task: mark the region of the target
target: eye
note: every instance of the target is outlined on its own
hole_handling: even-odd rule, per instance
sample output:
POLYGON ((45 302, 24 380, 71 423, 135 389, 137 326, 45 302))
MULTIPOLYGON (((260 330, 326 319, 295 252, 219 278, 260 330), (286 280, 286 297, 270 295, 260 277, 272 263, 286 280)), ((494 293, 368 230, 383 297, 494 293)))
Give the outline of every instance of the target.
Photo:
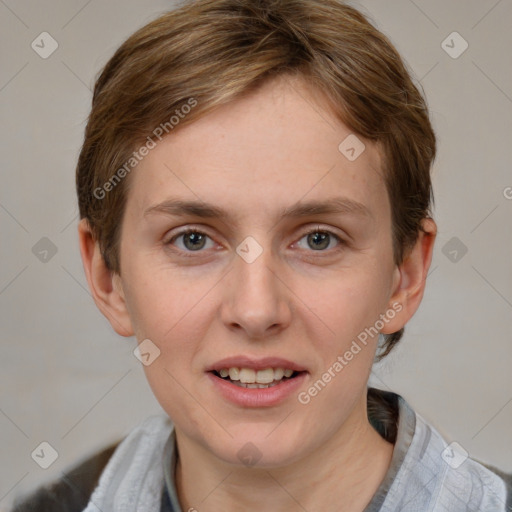
POLYGON ((297 244, 301 243, 299 242, 305 238, 309 248, 311 248, 315 251, 325 252, 325 249, 329 248, 329 247, 334 239, 337 243, 337 247, 344 244, 343 240, 337 235, 329 230, 321 229, 318 226, 317 228, 309 231, 303 234, 303 235, 297 244))
MULTIPOLYGON (((209 249, 213 248, 215 244, 211 238, 206 233, 194 228, 189 228, 177 233, 166 241, 164 243, 165 246, 176 246, 179 251, 186 253, 201 252, 202 249, 209 249), (175 243, 181 239, 181 244, 175 243), (209 239, 210 245, 207 244, 209 239)), ((345 244, 344 242, 338 235, 327 229, 321 229, 319 225, 316 229, 312 229, 303 234, 299 241, 294 244, 302 248, 300 243, 304 238, 309 248, 317 252, 325 252, 329 247, 334 250, 345 244), (336 246, 332 247, 332 241, 338 242, 336 246)), ((188 256, 192 254, 184 254, 188 256)))
POLYGON ((171 238, 165 242, 165 245, 174 245, 174 242, 182 237, 183 242, 182 247, 178 246, 179 249, 185 252, 196 252, 200 251, 205 248, 212 248, 207 246, 206 242, 209 238, 213 245, 213 242, 207 234, 200 231, 196 229, 190 229, 190 228, 176 234, 171 238))

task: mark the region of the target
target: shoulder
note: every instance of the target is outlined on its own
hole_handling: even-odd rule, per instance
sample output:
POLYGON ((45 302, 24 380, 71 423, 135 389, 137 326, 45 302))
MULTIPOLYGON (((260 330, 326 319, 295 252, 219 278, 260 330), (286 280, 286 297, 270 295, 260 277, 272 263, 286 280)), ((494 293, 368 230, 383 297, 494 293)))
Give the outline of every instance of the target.
POLYGON ((121 441, 121 439, 89 457, 84 461, 76 465, 68 472, 64 472, 61 478, 38 488, 30 494, 21 497, 16 500, 11 512, 53 512, 64 511, 68 512, 81 511, 85 508, 104 468, 121 441))
POLYGON ((416 423, 414 436, 407 455, 402 476, 408 475, 404 480, 409 482, 423 494, 423 503, 429 503, 431 507, 424 510, 437 510, 466 511, 468 506, 476 510, 492 510, 496 512, 512 512, 511 494, 512 476, 496 468, 487 465, 471 457, 467 451, 457 442, 448 443, 434 427, 428 424, 422 416, 416 413, 416 423))
MULTIPOLYGON (((496 468, 487 465, 471 457, 463 451, 459 456, 459 460, 455 466, 448 464, 438 499, 439 503, 466 504, 470 505, 478 510, 492 510, 498 512, 512 512, 512 475, 508 475, 496 468)), ((442 455, 448 461, 457 457, 452 455, 454 451, 452 446, 448 445, 444 450, 442 455)))
POLYGON ((154 415, 147 418, 129 432, 127 436, 91 455, 81 462, 73 466, 67 471, 62 472, 62 477, 38 488, 29 494, 24 495, 17 498, 10 512, 82 512, 87 506, 93 492, 97 487, 108 463, 112 462, 124 452, 129 452, 135 446, 140 445, 142 440, 151 439, 163 439, 168 433, 170 427, 169 418, 161 415, 154 415))

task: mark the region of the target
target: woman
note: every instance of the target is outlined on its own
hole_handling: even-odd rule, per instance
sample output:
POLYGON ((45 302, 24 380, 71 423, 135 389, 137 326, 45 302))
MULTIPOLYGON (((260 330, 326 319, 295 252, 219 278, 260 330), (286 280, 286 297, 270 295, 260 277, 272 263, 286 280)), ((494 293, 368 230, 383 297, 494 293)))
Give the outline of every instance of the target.
MULTIPOLYGON (((120 336, 137 336, 138 352, 152 390, 166 414, 148 418, 126 438, 57 485, 58 501, 72 499, 65 510, 166 511, 295 510, 372 511, 511 510, 510 482, 504 474, 469 457, 461 445, 447 442, 397 394, 367 387, 372 364, 392 351, 421 302, 437 229, 430 213, 432 194, 430 171, 437 147, 425 102, 392 44, 355 9, 335 0, 201 0, 187 3, 143 27, 122 44, 98 78, 77 171, 80 249, 88 282, 96 304, 120 336)), ((48 493, 34 499, 42 507, 48 493)))

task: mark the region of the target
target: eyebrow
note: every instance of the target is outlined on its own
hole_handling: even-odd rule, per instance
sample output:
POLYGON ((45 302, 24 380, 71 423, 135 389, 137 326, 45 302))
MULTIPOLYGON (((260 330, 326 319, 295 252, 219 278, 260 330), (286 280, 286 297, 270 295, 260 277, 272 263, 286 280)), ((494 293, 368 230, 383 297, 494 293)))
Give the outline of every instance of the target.
MULTIPOLYGON (((374 219, 372 212, 363 204, 348 198, 342 197, 335 197, 320 201, 299 202, 281 210, 278 215, 279 219, 304 217, 313 215, 326 214, 341 214, 352 215, 370 219, 374 219)), ((183 200, 175 198, 170 198, 158 204, 151 206, 144 211, 143 216, 160 213, 172 216, 195 216, 203 218, 217 218, 224 220, 229 218, 229 213, 225 210, 215 205, 201 201, 191 200, 183 200)))

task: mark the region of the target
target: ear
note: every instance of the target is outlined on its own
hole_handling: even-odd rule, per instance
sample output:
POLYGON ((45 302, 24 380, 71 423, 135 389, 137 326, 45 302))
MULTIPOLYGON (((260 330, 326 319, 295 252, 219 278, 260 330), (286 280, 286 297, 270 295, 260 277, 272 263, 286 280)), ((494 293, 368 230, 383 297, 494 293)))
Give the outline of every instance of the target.
POLYGON ((99 245, 94 239, 87 219, 81 219, 78 227, 80 250, 85 273, 93 299, 102 313, 109 321, 115 331, 120 335, 126 337, 133 336, 134 333, 126 304, 120 276, 110 271, 107 267, 99 249, 99 245))
POLYGON ((432 258, 434 244, 437 233, 437 226, 433 219, 425 218, 422 222, 423 231, 419 233, 418 238, 413 248, 409 251, 401 265, 395 268, 393 279, 393 291, 388 306, 389 310, 394 310, 397 314, 386 323, 380 333, 389 334, 399 331, 407 323, 417 310, 422 300, 426 283, 426 279, 432 258))

